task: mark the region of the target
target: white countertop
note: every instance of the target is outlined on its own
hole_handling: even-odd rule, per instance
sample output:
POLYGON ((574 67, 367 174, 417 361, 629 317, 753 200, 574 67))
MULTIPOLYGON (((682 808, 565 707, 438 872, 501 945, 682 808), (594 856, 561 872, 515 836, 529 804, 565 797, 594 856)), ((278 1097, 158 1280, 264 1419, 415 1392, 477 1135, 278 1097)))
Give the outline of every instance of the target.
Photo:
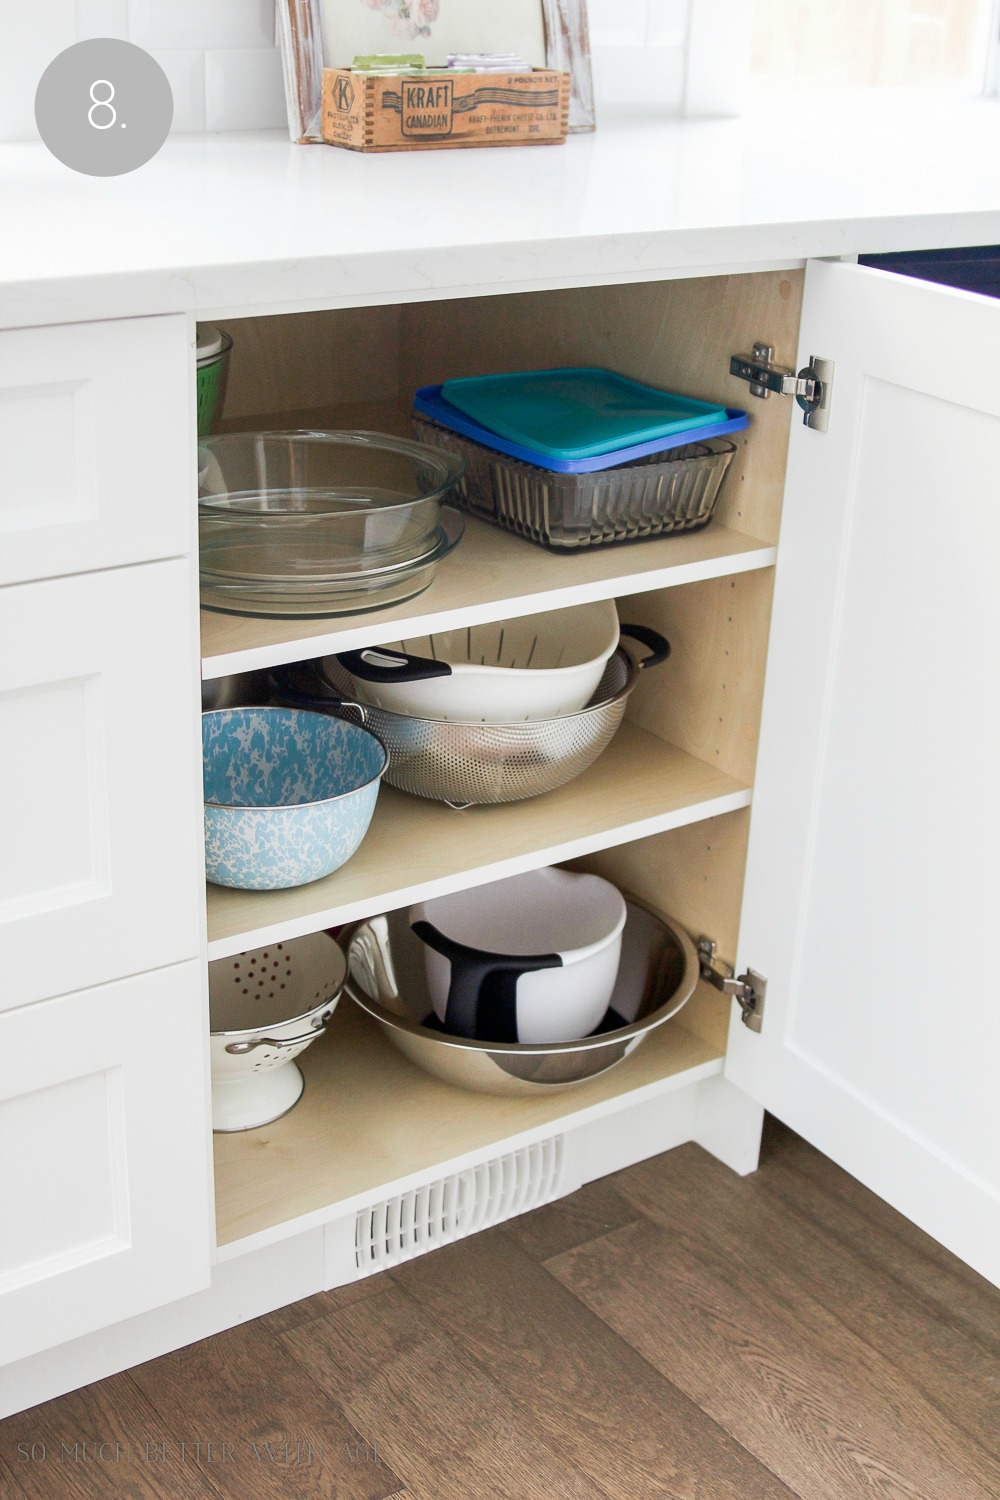
POLYGON ((320 146, 295 147, 279 132, 175 137, 147 166, 123 178, 97 179, 74 174, 39 145, 0 145, 0 327, 186 310, 216 316, 407 300, 467 293, 651 279, 693 271, 801 263, 806 257, 1000 242, 1000 100, 897 100, 890 103, 838 103, 831 129, 821 129, 822 99, 811 102, 816 124, 810 139, 792 120, 808 113, 802 104, 760 105, 760 116, 728 121, 606 120, 595 135, 572 137, 565 146, 366 155, 320 146))

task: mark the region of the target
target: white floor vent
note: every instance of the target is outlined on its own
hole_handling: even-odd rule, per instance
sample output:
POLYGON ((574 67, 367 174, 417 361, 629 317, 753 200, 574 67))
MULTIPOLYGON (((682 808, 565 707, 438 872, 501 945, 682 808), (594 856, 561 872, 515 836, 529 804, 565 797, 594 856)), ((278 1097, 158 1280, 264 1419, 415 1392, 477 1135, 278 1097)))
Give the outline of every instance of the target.
POLYGON ((418 1255, 497 1224, 560 1196, 563 1161, 563 1140, 560 1136, 514 1151, 359 1211, 356 1221, 355 1238, 356 1264, 362 1275, 397 1265, 418 1255))

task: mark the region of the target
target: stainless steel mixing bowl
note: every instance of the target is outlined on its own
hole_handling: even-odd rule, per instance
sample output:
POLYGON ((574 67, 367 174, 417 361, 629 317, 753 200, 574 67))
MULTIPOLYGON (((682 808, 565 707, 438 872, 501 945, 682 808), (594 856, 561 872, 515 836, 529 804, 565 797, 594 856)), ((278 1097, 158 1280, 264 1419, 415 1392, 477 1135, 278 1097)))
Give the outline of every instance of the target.
POLYGON ((374 917, 356 927, 347 945, 348 976, 344 992, 377 1022, 388 1041, 422 1069, 451 1084, 474 1091, 498 1095, 523 1096, 578 1085, 611 1069, 631 1054, 654 1029, 676 1015, 694 991, 700 973, 696 950, 684 930, 660 913, 630 898, 623 940, 621 965, 610 1005, 622 1025, 577 1041, 545 1045, 491 1043, 453 1037, 425 1023, 435 1019, 426 980, 422 944, 410 929, 405 911, 374 917))

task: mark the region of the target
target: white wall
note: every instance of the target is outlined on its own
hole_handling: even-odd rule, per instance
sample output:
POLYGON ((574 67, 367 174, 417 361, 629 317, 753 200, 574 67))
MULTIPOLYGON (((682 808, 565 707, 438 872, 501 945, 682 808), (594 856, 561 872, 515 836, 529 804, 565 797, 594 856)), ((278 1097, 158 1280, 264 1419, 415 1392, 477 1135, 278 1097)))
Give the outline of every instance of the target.
POLYGON ((0 140, 37 139, 33 110, 34 92, 42 72, 55 55, 77 41, 102 36, 130 40, 151 53, 165 70, 175 98, 173 128, 176 132, 284 127, 286 118, 279 52, 275 44, 274 0, 0 0, 0 140))

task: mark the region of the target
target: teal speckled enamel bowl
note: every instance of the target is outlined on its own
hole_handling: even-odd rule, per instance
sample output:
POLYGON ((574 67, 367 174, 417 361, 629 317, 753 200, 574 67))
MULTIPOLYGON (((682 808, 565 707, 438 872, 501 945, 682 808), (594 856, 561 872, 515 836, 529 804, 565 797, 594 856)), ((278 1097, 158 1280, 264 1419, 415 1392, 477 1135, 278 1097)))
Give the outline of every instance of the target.
POLYGON ((355 853, 370 826, 381 778, 389 761, 385 748, 371 732, 352 722, 294 708, 256 707, 215 710, 202 715, 206 861, 207 879, 214 884, 252 890, 272 890, 297 886, 320 878, 339 868, 355 853))

